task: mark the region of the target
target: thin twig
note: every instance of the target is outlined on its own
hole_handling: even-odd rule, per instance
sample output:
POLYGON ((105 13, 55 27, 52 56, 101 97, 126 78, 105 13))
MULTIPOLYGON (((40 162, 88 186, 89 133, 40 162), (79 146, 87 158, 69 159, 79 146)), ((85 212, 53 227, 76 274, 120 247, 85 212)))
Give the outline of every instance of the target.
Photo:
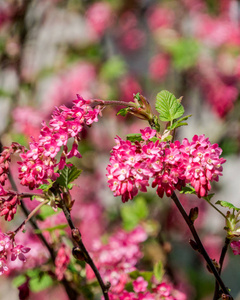
MULTIPOLYGON (((37 234, 37 235, 42 242, 48 250, 53 264, 55 264, 56 255, 53 249, 48 243, 44 236, 43 235, 34 218, 33 216, 29 221, 34 229, 41 233, 37 234)), ((78 295, 77 291, 73 288, 71 286, 64 276, 64 278, 61 281, 70 300, 76 300, 78 295)), ((9 169, 9 175, 8 173, 9 180, 13 189, 17 192, 18 190, 15 182, 9 169)), ((28 218, 29 214, 29 212, 24 203, 24 201, 21 201, 21 206, 20 206, 25 216, 28 218)), ((23 198, 27 198, 28 197, 30 198, 34 195, 30 193, 20 193, 19 195, 23 198)))
MULTIPOLYGON (((222 268, 226 253, 227 253, 228 247, 230 243, 231 240, 229 238, 225 238, 225 242, 221 252, 221 255, 219 261, 219 275, 221 275, 222 268)), ((219 284, 216 280, 215 286, 215 290, 213 300, 215 300, 219 299, 219 284)))
POLYGON ((199 251, 207 263, 207 264, 211 270, 216 279, 224 294, 227 295, 229 300, 233 300, 233 299, 229 293, 229 292, 222 280, 219 274, 212 261, 208 255, 197 233, 192 221, 190 219, 181 203, 178 198, 175 192, 174 191, 171 197, 182 215, 190 230, 193 236, 198 247, 199 251))
POLYGON ((108 291, 110 286, 109 284, 105 285, 101 276, 90 255, 84 245, 81 236, 79 229, 74 226, 70 213, 63 200, 64 199, 61 199, 60 204, 65 216, 70 228, 71 228, 72 232, 72 236, 74 240, 77 244, 80 249, 81 249, 84 259, 89 265, 92 269, 95 274, 96 277, 102 290, 103 295, 105 300, 109 300, 108 291))

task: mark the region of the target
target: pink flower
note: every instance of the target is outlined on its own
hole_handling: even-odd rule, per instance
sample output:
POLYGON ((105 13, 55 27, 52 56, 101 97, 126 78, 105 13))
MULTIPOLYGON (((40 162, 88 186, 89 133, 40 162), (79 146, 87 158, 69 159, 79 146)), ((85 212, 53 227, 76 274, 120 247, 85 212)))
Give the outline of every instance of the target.
POLYGON ((150 63, 149 68, 149 72, 152 79, 156 81, 163 80, 164 80, 167 73, 169 69, 170 59, 164 54, 157 54, 156 56, 152 57, 150 63))
POLYGON ((240 241, 232 241, 230 245, 235 256, 236 255, 240 255, 240 241))
POLYGON ((105 2, 96 2, 90 6, 86 14, 87 20, 89 25, 94 31, 98 36, 102 36, 107 28, 112 24, 112 12, 111 8, 109 4, 105 2))
POLYGON ((64 276, 65 270, 66 272, 67 267, 70 262, 70 256, 69 249, 66 248, 65 244, 62 244, 58 251, 55 261, 56 268, 55 272, 58 280, 62 280, 64 276))
POLYGON ((148 282, 143 279, 145 278, 141 277, 138 277, 137 279, 133 281, 133 287, 134 291, 138 293, 139 292, 145 292, 147 288, 148 284, 148 282))
POLYGON ((151 129, 150 127, 146 127, 145 129, 141 130, 140 131, 142 135, 142 139, 145 140, 145 141, 150 139, 156 135, 156 130, 151 129))
POLYGON ((1 232, 0 233, 0 253, 1 255, 5 253, 10 247, 11 243, 9 236, 1 232))
POLYGON ((24 254, 29 252, 31 249, 27 247, 25 247, 22 245, 18 245, 11 249, 12 254, 11 257, 12 262, 13 261, 15 261, 18 256, 19 260, 22 260, 20 261, 26 262, 26 258, 24 254))
POLYGON ((0 260, 0 275, 1 275, 9 270, 8 269, 8 268, 6 264, 6 259, 3 257, 1 257, 0 260))

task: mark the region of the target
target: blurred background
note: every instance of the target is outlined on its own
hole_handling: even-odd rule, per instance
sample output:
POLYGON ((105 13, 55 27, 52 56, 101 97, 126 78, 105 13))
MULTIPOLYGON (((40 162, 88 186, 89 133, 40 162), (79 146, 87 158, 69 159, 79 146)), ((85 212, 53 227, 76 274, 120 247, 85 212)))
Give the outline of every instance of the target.
MULTIPOLYGON (((38 138, 42 120, 48 121, 55 106, 63 104, 69 107, 78 94, 86 99, 93 98, 109 100, 133 101, 133 94, 141 92, 154 107, 156 94, 165 88, 178 97, 183 96, 182 102, 187 114, 192 114, 188 125, 178 130, 176 139, 192 138, 194 134, 204 134, 209 137, 211 142, 219 144, 227 161, 224 165, 223 177, 213 188, 216 194, 214 200, 227 200, 240 207, 239 183, 240 152, 240 0, 107 0, 103 1, 77 0, 0 0, 0 132, 2 145, 9 146, 13 140, 27 146, 31 136, 38 138)), ((106 108, 99 122, 83 132, 80 149, 83 159, 73 162, 84 170, 72 193, 76 203, 72 214, 85 239, 87 247, 91 248, 95 238, 110 235, 120 227, 130 232, 140 223, 147 230, 148 238, 142 249, 144 256, 138 268, 151 269, 155 261, 166 260, 166 269, 170 269, 171 278, 192 300, 211 299, 214 288, 214 280, 199 257, 188 244, 190 233, 169 199, 160 200, 153 191, 139 196, 137 200, 123 205, 120 198, 115 198, 108 189, 105 175, 110 151, 114 144, 114 137, 118 135, 123 138, 130 133, 139 133, 139 129, 146 127, 148 123, 129 117, 116 117, 117 108, 106 108), (166 244, 171 248, 165 252, 166 244)), ((29 254, 33 258, 27 266, 13 265, 8 275, 0 278, 0 299, 18 299, 19 273, 29 272, 32 293, 29 299, 67 299, 63 290, 50 276, 40 280, 36 274, 31 275, 29 269, 40 268, 48 258, 48 254, 37 237, 33 238, 30 227, 23 237, 35 246, 29 254)), ((181 196, 187 210, 198 205, 201 210, 196 224, 204 244, 209 251, 211 258, 219 259, 225 236, 223 218, 202 200, 181 196)), ((240 299, 240 257, 233 257, 229 250, 222 276, 235 299, 240 299)), ((60 214, 38 222, 40 227, 62 223, 60 214)), ((6 231, 20 223, 22 216, 19 211, 19 218, 8 224, 1 222, 1 230, 6 231)), ((30 210, 35 205, 34 201, 27 204, 30 210)), ((55 236, 48 236, 50 242, 54 244, 55 236)), ((17 164, 13 162, 12 170, 17 172, 17 164)))

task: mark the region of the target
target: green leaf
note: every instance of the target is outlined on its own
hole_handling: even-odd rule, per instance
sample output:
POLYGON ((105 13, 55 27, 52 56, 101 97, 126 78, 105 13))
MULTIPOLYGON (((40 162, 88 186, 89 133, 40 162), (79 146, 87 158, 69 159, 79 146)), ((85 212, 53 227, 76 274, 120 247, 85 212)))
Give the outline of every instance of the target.
POLYGON ((209 202, 211 201, 211 199, 215 194, 216 193, 211 193, 213 194, 210 194, 202 198, 209 202))
POLYGON ((73 181, 79 177, 82 171, 83 170, 78 169, 73 165, 70 167, 65 166, 63 170, 61 170, 60 175, 57 179, 56 182, 63 187, 68 188, 69 183, 73 182, 73 181))
POLYGON ((198 41, 194 39, 190 38, 181 38, 172 42, 167 45, 167 50, 171 53, 173 60, 174 66, 179 70, 185 70, 195 66, 197 62, 199 54, 200 49, 200 45, 198 41))
POLYGON ((184 122, 178 123, 180 122, 175 122, 173 125, 168 127, 167 129, 170 131, 175 129, 179 127, 188 125, 188 123, 184 122))
POLYGON ((49 217, 53 215, 55 215, 59 213, 60 211, 61 213, 61 209, 59 209, 59 207, 57 212, 53 210, 51 206, 47 205, 45 205, 40 208, 40 213, 37 215, 43 220, 44 220, 49 217))
POLYGON ((141 276, 149 283, 151 283, 152 275, 153 277, 153 272, 149 271, 142 271, 136 270, 131 272, 130 271, 129 276, 134 280, 141 276))
POLYGON ((177 122, 180 122, 185 121, 192 116, 191 114, 186 116, 185 116, 177 120, 177 122))
POLYGON ((26 276, 22 274, 23 275, 16 276, 18 277, 13 278, 12 283, 14 287, 18 287, 22 285, 22 284, 26 282, 26 276))
POLYGON ((168 91, 164 90, 157 94, 156 102, 155 106, 160 115, 159 117, 161 121, 167 121, 165 122, 172 121, 182 116, 184 112, 184 109, 180 102, 179 102, 173 94, 168 91))
POLYGON ((127 108, 120 109, 117 114, 118 115, 124 116, 124 117, 128 114, 129 110, 128 106, 127 108))
POLYGON ((223 201, 219 200, 214 204, 217 204, 223 207, 225 207, 236 210, 236 211, 240 211, 240 208, 235 207, 233 204, 226 201, 223 201))
POLYGON ((101 70, 100 75, 101 76, 105 79, 110 80, 114 80, 119 78, 126 73, 126 64, 123 59, 119 56, 113 56, 105 62, 101 70))
POLYGON ((53 281, 51 277, 48 275, 44 273, 42 276, 38 276, 37 278, 32 278, 29 283, 30 285, 30 290, 33 292, 39 292, 48 288, 53 285, 53 281))
POLYGON ((148 207, 144 198, 142 197, 137 197, 134 201, 124 204, 121 208, 120 212, 123 222, 123 226, 125 230, 131 230, 135 228, 139 223, 142 220, 146 219, 149 213, 148 208, 148 207))
POLYGON ((183 189, 179 192, 182 194, 196 194, 196 192, 194 188, 190 186, 186 186, 181 188, 183 189))
POLYGON ((48 182, 48 184, 44 184, 40 185, 37 189, 40 189, 45 192, 49 192, 47 191, 53 186, 54 182, 50 179, 48 179, 49 184, 48 182))
POLYGON ((61 224, 51 227, 40 229, 36 229, 33 231, 37 234, 43 233, 45 231, 51 232, 56 230, 63 229, 64 229, 69 225, 65 224, 61 224))
POLYGON ((128 134, 126 137, 128 138, 126 139, 132 142, 138 141, 140 141, 138 142, 143 141, 142 137, 143 136, 139 133, 135 134, 128 134))
POLYGON ((154 265, 153 273, 156 279, 160 282, 162 281, 163 276, 165 272, 164 271, 163 265, 161 261, 160 261, 154 265))

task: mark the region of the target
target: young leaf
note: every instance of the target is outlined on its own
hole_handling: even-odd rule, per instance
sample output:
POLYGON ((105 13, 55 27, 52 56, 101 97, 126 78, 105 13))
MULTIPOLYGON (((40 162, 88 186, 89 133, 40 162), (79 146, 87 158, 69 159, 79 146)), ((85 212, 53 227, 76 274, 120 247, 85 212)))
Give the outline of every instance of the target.
POLYGON ((194 188, 190 186, 185 186, 187 187, 182 187, 182 190, 179 192, 182 194, 196 194, 196 192, 194 188))
POLYGON ((156 279, 160 282, 161 282, 164 274, 164 270, 163 265, 161 261, 160 261, 154 265, 153 273, 156 279))
POLYGON ((61 170, 60 175, 57 179, 56 182, 60 185, 66 188, 68 188, 69 183, 73 182, 73 181, 79 177, 82 171, 83 170, 77 169, 73 164, 70 168, 66 166, 65 166, 63 170, 61 170))
POLYGON ((173 125, 168 127, 167 129, 170 131, 182 126, 188 125, 188 123, 184 122, 179 123, 181 122, 175 122, 173 125))
POLYGON ((214 204, 218 204, 222 206, 223 207, 225 207, 236 210, 236 211, 240 211, 240 208, 235 207, 233 204, 226 201, 223 201, 219 200, 214 204))
POLYGON ((132 142, 138 141, 140 141, 138 142, 143 141, 142 137, 143 136, 139 133, 135 134, 128 134, 127 136, 127 140, 131 141, 132 142))
POLYGON ((159 117, 161 121, 167 121, 165 122, 172 121, 182 116, 184 112, 184 109, 180 102, 179 102, 173 94, 168 91, 164 90, 157 94, 156 102, 155 106, 160 115, 159 117))
POLYGON ((128 114, 129 110, 128 106, 127 108, 120 109, 117 114, 118 115, 124 116, 124 117, 128 114))

